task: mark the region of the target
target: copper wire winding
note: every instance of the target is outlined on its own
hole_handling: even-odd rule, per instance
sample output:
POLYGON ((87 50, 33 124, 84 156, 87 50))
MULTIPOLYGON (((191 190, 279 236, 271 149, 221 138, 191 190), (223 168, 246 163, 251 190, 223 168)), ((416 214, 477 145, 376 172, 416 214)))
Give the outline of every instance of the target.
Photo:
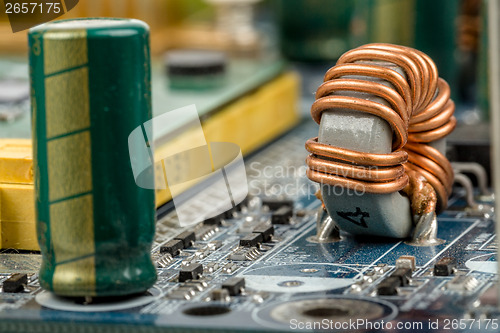
POLYGON ((338 108, 348 109, 373 114, 387 121, 393 130, 393 143, 392 152, 388 154, 377 154, 365 153, 318 143, 317 137, 306 141, 306 149, 311 153, 306 160, 308 166, 307 175, 311 180, 324 184, 337 185, 352 189, 359 189, 360 185, 365 192, 386 194, 403 190, 410 195, 410 201, 421 200, 409 194, 422 188, 422 177, 436 190, 434 195, 425 192, 428 199, 435 201, 437 196, 437 210, 441 212, 447 205, 447 201, 453 181, 453 170, 447 158, 429 144, 445 137, 456 127, 456 120, 453 114, 455 106, 450 97, 450 89, 447 83, 439 77, 435 64, 426 54, 411 48, 388 44, 368 44, 345 53, 325 75, 324 82, 316 91, 316 99, 311 108, 312 118, 319 124, 323 112, 338 108), (342 96, 344 91, 353 91, 370 94, 381 98, 387 102, 389 106, 361 98, 342 96), (390 86, 377 82, 371 82, 351 77, 367 76, 385 80, 390 86), (394 69, 396 65, 406 73, 406 79, 394 69))

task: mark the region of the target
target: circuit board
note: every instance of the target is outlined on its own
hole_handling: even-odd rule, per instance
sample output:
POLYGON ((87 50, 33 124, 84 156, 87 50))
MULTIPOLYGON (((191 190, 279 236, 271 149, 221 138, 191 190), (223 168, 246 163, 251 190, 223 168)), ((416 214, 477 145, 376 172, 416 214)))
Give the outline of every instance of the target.
POLYGON ((124 299, 90 302, 86 300, 58 298, 41 289, 36 279, 41 256, 36 253, 0 253, 0 281, 3 285, 14 273, 27 274, 28 283, 25 289, 15 293, 0 292, 0 331, 144 332, 165 329, 184 332, 215 331, 287 331, 299 329, 313 330, 434 331, 464 330, 471 331, 498 330, 500 315, 496 307, 496 245, 493 216, 472 216, 464 210, 463 193, 458 191, 451 199, 449 209, 439 216, 438 238, 445 241, 437 246, 419 247, 406 244, 404 240, 398 240, 354 237, 341 231, 341 241, 329 243, 315 243, 312 239, 316 232, 316 217, 320 202, 315 196, 317 186, 305 177, 305 140, 316 135, 317 125, 306 120, 302 124, 258 152, 245 159, 250 194, 242 204, 221 216, 184 229, 179 228, 174 210, 163 208, 158 216, 156 237, 152 250, 152 256, 157 265, 158 281, 146 294, 124 299), (410 276, 398 276, 405 280, 396 288, 389 283, 401 264, 413 261, 413 256, 416 264, 410 276), (185 244, 183 249, 175 248, 176 240, 185 244))
MULTIPOLYGON (((164 65, 160 60, 155 60, 152 69, 153 102, 154 116, 186 106, 187 101, 196 105, 200 117, 205 117, 219 110, 225 105, 255 89, 283 72, 284 64, 282 60, 270 58, 258 61, 232 60, 229 64, 228 77, 222 86, 214 90, 170 89, 168 77, 164 73, 164 65)), ((8 111, 12 119, 7 118, 8 122, 0 122, 1 138, 31 138, 29 108, 29 87, 28 66, 23 58, 1 58, 0 63, 0 86, 3 91, 0 97, 0 102, 4 102, 1 97, 9 102, 15 95, 22 102, 14 107, 11 105, 3 106, 0 111, 8 111)), ((168 133, 174 132, 185 124, 186 119, 180 119, 177 123, 169 124, 170 127, 162 129, 168 133)), ((165 133, 157 133, 156 136, 161 136, 165 133)))

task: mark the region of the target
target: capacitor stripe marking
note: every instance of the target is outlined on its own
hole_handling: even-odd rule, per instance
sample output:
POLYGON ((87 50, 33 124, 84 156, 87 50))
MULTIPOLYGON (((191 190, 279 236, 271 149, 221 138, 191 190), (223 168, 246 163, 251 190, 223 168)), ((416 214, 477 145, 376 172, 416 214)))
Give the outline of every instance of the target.
POLYGON ((44 51, 44 72, 46 76, 57 72, 70 69, 79 66, 81 66, 88 63, 87 40, 87 34, 86 30, 74 30, 66 33, 56 32, 47 32, 43 35, 44 51), (70 54, 72 56, 66 56, 70 54))
POLYGON ((56 265, 54 271, 53 279, 54 291, 67 294, 67 290, 58 290, 58 286, 68 285, 68 281, 74 281, 73 286, 79 285, 88 290, 95 290, 96 282, 93 201, 91 149, 88 56, 86 30, 68 32, 71 36, 59 33, 45 33, 44 38, 44 57, 46 124, 47 153, 50 207, 50 231, 56 265))
POLYGON ((91 142, 89 130, 80 133, 67 136, 47 142, 47 148, 49 184, 49 199, 51 202, 56 201, 60 201, 66 198, 92 191, 91 147, 90 146, 91 142))
MULTIPOLYGON (((77 261, 74 261, 62 264, 56 266, 53 277, 54 292, 62 294, 71 294, 73 288, 80 288, 88 290, 92 289, 95 290, 95 256, 91 256, 77 261), (62 286, 68 286, 68 281, 73 281, 70 291, 62 286)), ((95 296, 95 292, 89 296, 95 296)))
POLYGON ((46 100, 47 138, 51 138, 86 128, 90 127, 88 76, 88 67, 80 67, 80 68, 49 77, 45 79, 46 95, 46 100))
POLYGON ((51 235, 54 245, 55 259, 57 264, 78 258, 87 256, 95 252, 93 241, 93 237, 94 231, 92 226, 93 216, 93 198, 91 193, 83 196, 53 204, 50 205, 51 227, 52 234, 51 235), (74 211, 82 212, 77 215, 73 214, 74 211), (68 220, 72 220, 72 224, 67 223, 68 220))

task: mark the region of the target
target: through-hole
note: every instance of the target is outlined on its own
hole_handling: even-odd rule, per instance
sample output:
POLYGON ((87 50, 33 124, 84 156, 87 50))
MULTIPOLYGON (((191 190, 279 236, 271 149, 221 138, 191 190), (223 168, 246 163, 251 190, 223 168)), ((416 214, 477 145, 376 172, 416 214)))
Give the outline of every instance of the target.
POLYGON ((212 316, 225 314, 230 312, 232 310, 231 309, 227 307, 217 306, 202 306, 200 307, 196 307, 187 309, 183 311, 185 315, 196 316, 212 316))
POLYGON ((322 307, 318 308, 314 308, 306 310, 303 311, 303 315, 311 317, 322 318, 324 318, 346 316, 350 313, 348 312, 350 311, 339 308, 331 307, 322 307))

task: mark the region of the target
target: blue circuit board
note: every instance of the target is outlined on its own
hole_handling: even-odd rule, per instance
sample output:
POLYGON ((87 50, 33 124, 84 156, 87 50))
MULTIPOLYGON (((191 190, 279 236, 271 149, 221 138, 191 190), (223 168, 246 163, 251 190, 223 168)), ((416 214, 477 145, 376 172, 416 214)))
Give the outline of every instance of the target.
POLYGON ((333 243, 315 243, 310 240, 316 233, 316 215, 321 202, 314 197, 317 187, 305 177, 305 141, 316 134, 317 125, 308 121, 245 160, 250 195, 243 206, 226 214, 219 225, 199 224, 188 228, 196 233, 194 245, 175 256, 160 254, 161 246, 185 228, 179 228, 174 210, 160 215, 152 255, 158 266, 158 282, 146 295, 98 303, 58 298, 39 288, 36 277, 41 255, 34 253, 0 253, 0 282, 17 273, 28 273, 29 283, 22 293, 0 292, 0 331, 63 331, 67 332, 152 331, 168 330, 185 332, 218 331, 293 331, 298 329, 335 331, 340 330, 393 332, 460 331, 498 331, 500 316, 496 306, 497 261, 494 216, 467 214, 462 192, 457 191, 451 199, 449 209, 439 217, 438 238, 445 241, 437 246, 411 246, 404 240, 357 237, 341 232, 341 240, 333 243), (249 234, 257 225, 270 222, 274 212, 262 203, 271 198, 282 203, 293 199, 293 215, 287 224, 275 224, 273 239, 252 247, 240 247, 240 239, 249 234), (401 256, 415 257, 415 268, 408 282, 398 287, 394 295, 381 295, 379 285, 396 270, 396 262, 401 256), (194 280, 178 282, 179 271, 191 264, 202 264, 203 275, 194 280), (435 276, 434 269, 436 262, 445 257, 454 258, 456 265, 449 276, 435 276), (246 285, 233 293, 223 285, 236 279, 246 285), (279 195, 287 184, 286 195, 279 195))

